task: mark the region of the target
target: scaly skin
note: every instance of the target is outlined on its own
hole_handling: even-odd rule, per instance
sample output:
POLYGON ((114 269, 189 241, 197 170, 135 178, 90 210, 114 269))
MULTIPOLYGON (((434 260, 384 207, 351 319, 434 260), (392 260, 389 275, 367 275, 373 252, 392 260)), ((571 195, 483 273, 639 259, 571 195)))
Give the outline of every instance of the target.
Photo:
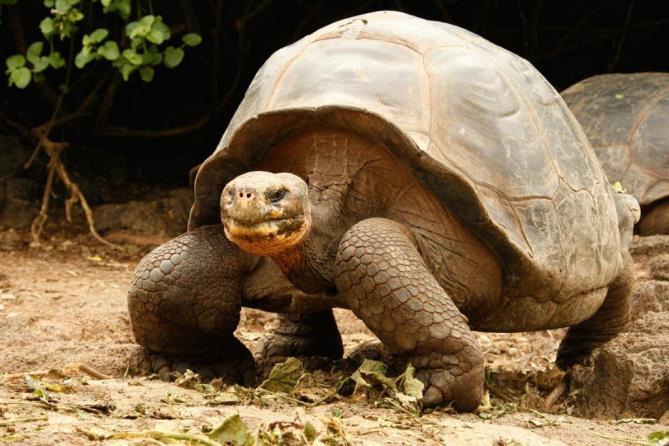
POLYGON ((428 269, 411 239, 410 233, 398 223, 386 219, 372 218, 356 224, 344 236, 338 250, 336 264, 336 282, 338 290, 344 295, 350 307, 382 341, 394 355, 407 356, 417 369, 417 377, 426 384, 424 403, 428 407, 451 401, 457 410, 474 410, 477 406, 483 393, 484 366, 481 352, 467 325, 467 321, 428 269))
MULTIPOLYGON (((256 261, 226 239, 221 224, 202 227, 182 235, 162 245, 143 258, 136 268, 128 295, 128 304, 134 337, 147 351, 145 359, 150 369, 167 378, 170 372, 183 372, 188 368, 198 372, 204 378, 220 377, 229 382, 252 384, 255 379, 255 368, 251 353, 233 334, 238 324, 244 293, 251 291, 256 303, 269 299, 271 305, 275 293, 289 305, 292 298, 305 296, 266 276, 275 272, 264 268, 262 277, 256 277, 256 261), (250 277, 259 287, 247 282, 250 277)), ((329 310, 301 315, 296 314, 280 316, 276 336, 268 338, 260 358, 261 369, 289 356, 323 356, 336 359, 341 357, 344 348, 331 311, 329 310)))
MULTIPOLYGON (((251 382, 253 375, 253 359, 251 353, 232 335, 239 321, 241 306, 241 293, 240 284, 245 261, 243 254, 225 238, 220 225, 202 227, 178 237, 162 245, 143 258, 135 270, 128 296, 128 305, 134 335, 137 342, 148 350, 152 368, 157 372, 165 368, 176 370, 182 369, 191 361, 204 362, 213 367, 214 373, 235 382, 251 382)), ((188 364, 192 368, 198 368, 197 364, 188 364)))
POLYGON ((630 321, 630 299, 634 276, 633 264, 630 254, 624 253, 624 266, 620 274, 610 286, 603 304, 592 317, 570 328, 559 346, 556 362, 561 368, 566 369, 573 365, 583 363, 595 348, 614 338, 617 334, 623 332, 630 321))
POLYGON ((300 314, 279 314, 276 327, 272 336, 265 339, 261 348, 259 367, 262 375, 266 375, 274 364, 283 361, 289 356, 312 357, 317 357, 333 359, 340 359, 343 354, 343 344, 331 309, 323 312, 300 314))

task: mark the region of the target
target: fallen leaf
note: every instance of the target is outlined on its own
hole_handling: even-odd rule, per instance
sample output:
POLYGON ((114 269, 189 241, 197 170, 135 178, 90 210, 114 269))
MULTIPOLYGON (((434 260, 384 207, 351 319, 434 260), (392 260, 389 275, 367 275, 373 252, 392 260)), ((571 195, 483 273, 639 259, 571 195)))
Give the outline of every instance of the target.
POLYGON ((246 425, 241 419, 239 415, 236 414, 229 417, 216 427, 208 434, 208 438, 223 444, 231 444, 235 446, 251 446, 255 444, 255 438, 248 433, 246 425))
POLYGON ((274 365, 269 376, 259 387, 266 390, 274 392, 281 392, 290 393, 296 388, 299 381, 304 375, 304 368, 302 362, 296 358, 289 358, 285 361, 274 365))

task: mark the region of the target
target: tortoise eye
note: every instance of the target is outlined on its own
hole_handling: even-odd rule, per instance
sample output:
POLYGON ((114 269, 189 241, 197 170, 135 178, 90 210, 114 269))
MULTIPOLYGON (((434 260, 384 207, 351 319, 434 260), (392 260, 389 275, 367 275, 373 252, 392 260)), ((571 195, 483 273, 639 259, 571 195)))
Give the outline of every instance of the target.
POLYGON ((267 198, 272 202, 277 202, 284 198, 287 193, 287 189, 277 189, 279 190, 274 190, 267 193, 267 198))

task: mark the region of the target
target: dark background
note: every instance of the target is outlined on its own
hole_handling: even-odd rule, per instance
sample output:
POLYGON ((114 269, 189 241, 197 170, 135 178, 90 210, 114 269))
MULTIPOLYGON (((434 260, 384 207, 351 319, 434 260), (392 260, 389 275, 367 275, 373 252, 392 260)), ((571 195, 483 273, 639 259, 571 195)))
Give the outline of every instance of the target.
MULTIPOLYGON (((95 106, 74 121, 54 131, 51 138, 72 141, 65 159, 78 176, 105 175, 106 162, 123 163, 132 178, 172 185, 186 185, 188 168, 203 160, 214 148, 256 71, 272 52, 333 21, 364 12, 388 9, 404 11, 424 18, 452 23, 474 32, 501 46, 526 58, 559 90, 593 74, 612 72, 669 71, 669 2, 650 0, 536 0, 331 1, 305 0, 196 0, 154 1, 156 14, 161 14, 176 34, 195 30, 203 36, 203 44, 187 50, 184 64, 173 70, 159 68, 152 84, 142 83, 136 74, 128 83, 116 80, 108 64, 99 64, 90 69, 89 76, 67 95, 66 106, 74 110, 99 83, 95 106), (86 153, 94 154, 87 164, 78 162, 86 153)), ((15 133, 17 122, 28 128, 46 122, 52 109, 44 94, 33 86, 23 91, 7 87, 4 79, 0 84, 0 133, 15 133)), ((39 38, 38 22, 47 15, 41 0, 20 0, 17 7, 4 7, 0 16, 0 56, 2 60, 21 47, 21 37, 16 28, 18 21, 28 44, 39 38)), ((51 71, 47 78, 53 89, 57 87, 61 73, 51 71)), ((104 17, 111 29, 120 32, 122 24, 111 17, 104 17)), ((89 32, 96 27, 94 23, 83 23, 82 31, 89 32)))

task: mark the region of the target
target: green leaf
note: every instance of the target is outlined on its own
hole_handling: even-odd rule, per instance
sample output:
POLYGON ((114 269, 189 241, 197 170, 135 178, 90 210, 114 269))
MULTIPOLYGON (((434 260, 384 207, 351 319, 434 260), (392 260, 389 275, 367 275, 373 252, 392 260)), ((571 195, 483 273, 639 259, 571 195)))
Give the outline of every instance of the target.
POLYGON ((138 37, 146 37, 151 30, 156 17, 152 15, 147 15, 134 22, 130 22, 126 27, 126 35, 131 38, 138 37))
POLYGON ((664 446, 669 444, 669 431, 657 431, 649 434, 646 438, 652 443, 649 443, 653 445, 664 446))
POLYGON ((158 15, 153 23, 150 30, 146 36, 147 40, 158 45, 169 39, 171 35, 169 28, 166 24, 162 22, 162 18, 158 15))
POLYGON ((141 79, 145 82, 151 82, 154 76, 154 70, 152 67, 148 66, 144 66, 140 68, 140 75, 141 79))
POLYGON ((255 439, 252 435, 248 433, 246 425, 241 419, 239 415, 236 414, 229 417, 211 431, 207 436, 212 440, 224 444, 230 444, 234 446, 251 446, 255 444, 255 439))
POLYGON ((6 64, 7 66, 10 70, 12 69, 22 67, 25 65, 26 60, 24 56, 19 54, 8 57, 6 60, 6 64))
POLYGON ((192 47, 196 46, 200 44, 202 40, 201 36, 195 33, 188 33, 182 37, 182 40, 184 44, 190 47, 192 47))
POLYGON ((101 0, 101 4, 103 5, 103 13, 118 12, 121 17, 125 20, 127 20, 131 13, 131 4, 130 0, 101 0))
POLYGON ((83 19, 84 17, 83 13, 77 9, 72 9, 67 13, 67 18, 70 22, 74 23, 83 19))
POLYGON ((44 6, 48 8, 52 8, 54 6, 55 2, 55 0, 44 0, 44 6))
POLYGON ((15 5, 17 2, 17 0, 0 0, 0 5, 15 5))
POLYGON ((313 424, 308 421, 307 421, 304 426, 303 433, 305 438, 309 444, 311 444, 315 441, 318 436, 318 433, 316 429, 313 425, 313 424))
POLYGON ((29 62, 33 65, 33 72, 38 73, 46 69, 49 65, 49 58, 46 56, 40 56, 43 48, 43 42, 34 42, 28 47, 27 52, 27 58, 29 62))
POLYGON ((40 29, 43 35, 46 37, 53 35, 55 28, 53 20, 49 17, 43 19, 40 23, 40 29))
POLYGON ((169 29, 165 25, 161 23, 162 26, 153 27, 147 34, 146 37, 150 42, 160 45, 165 41, 169 39, 170 35, 169 29))
POLYGON ((125 49, 122 53, 126 60, 128 60, 131 64, 136 65, 141 65, 143 61, 142 56, 137 53, 132 49, 125 49))
POLYGON ((365 359, 360 367, 351 375, 351 379, 355 382, 355 386, 354 393, 369 387, 376 385, 380 385, 384 388, 396 389, 394 381, 386 376, 387 369, 386 365, 381 362, 373 360, 365 359))
POLYGON ((70 0, 56 0, 55 3, 55 8, 57 13, 62 15, 67 13, 71 7, 71 5, 70 0))
POLYGON ((81 69, 90 62, 95 59, 95 55, 91 53, 90 48, 88 47, 83 47, 81 51, 75 56, 75 66, 81 69))
POLYGON ((289 358, 284 362, 275 364, 272 369, 269 376, 259 387, 274 392, 282 392, 289 393, 293 391, 304 374, 304 369, 301 361, 296 358, 289 358))
POLYGON ((127 63, 123 63, 120 67, 120 71, 124 80, 124 81, 128 81, 129 77, 130 77, 131 73, 137 69, 137 67, 131 64, 127 63))
POLYGON ((102 28, 98 28, 89 35, 91 43, 98 43, 105 39, 108 36, 109 32, 107 29, 102 28))
POLYGON ((33 43, 28 47, 26 56, 28 60, 32 63, 36 60, 38 60, 43 48, 43 42, 38 42, 33 43))
POLYGON ((10 71, 9 85, 14 85, 18 88, 21 89, 25 88, 30 82, 31 76, 30 70, 24 67, 19 67, 10 71))
POLYGON ((37 61, 32 62, 33 66, 33 73, 39 73, 45 70, 50 64, 50 60, 48 56, 41 56, 41 57, 36 60, 37 61))
POLYGON ((165 49, 164 58, 164 64, 169 68, 173 68, 179 65, 182 61, 184 56, 184 52, 181 48, 177 48, 169 46, 165 49))
POLYGON ((112 41, 106 41, 105 44, 98 48, 97 53, 109 61, 113 61, 117 59, 120 55, 118 46, 116 42, 112 41))
POLYGON ((424 384, 419 380, 415 378, 415 369, 412 364, 409 363, 404 373, 401 377, 402 381, 402 387, 403 393, 412 397, 420 401, 423 397, 424 384))
POLYGON ((154 66, 160 64, 162 61, 162 54, 158 52, 157 48, 154 46, 149 46, 146 52, 142 54, 143 60, 143 65, 152 65, 154 66))
POLYGON ((49 59, 51 66, 55 69, 61 68, 61 67, 65 66, 65 59, 61 56, 59 52, 55 51, 49 55, 49 59))

